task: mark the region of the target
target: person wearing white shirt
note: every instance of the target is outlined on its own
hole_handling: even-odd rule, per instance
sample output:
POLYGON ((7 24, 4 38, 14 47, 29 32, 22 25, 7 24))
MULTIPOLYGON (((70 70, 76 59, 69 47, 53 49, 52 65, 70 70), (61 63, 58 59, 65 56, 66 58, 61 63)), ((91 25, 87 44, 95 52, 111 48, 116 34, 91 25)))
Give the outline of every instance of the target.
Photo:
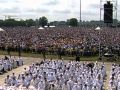
POLYGON ((7 77, 5 80, 5 84, 8 84, 6 85, 11 86, 11 82, 12 80, 8 74, 7 77))
POLYGON ((1 62, 0 64, 0 71, 1 75, 3 72, 3 68, 4 68, 1 62))
POLYGON ((48 76, 48 81, 51 82, 55 81, 56 79, 55 75, 52 73, 51 72, 48 76))
POLYGON ((68 88, 67 81, 62 85, 62 90, 70 90, 68 88))
POLYGON ((74 83, 74 85, 72 89, 73 90, 82 90, 82 88, 76 83, 74 83))
POLYGON ((22 58, 18 58, 19 66, 22 66, 23 65, 23 61, 22 58))
POLYGON ((113 82, 110 82, 110 90, 116 90, 116 87, 113 82))
POLYGON ((15 76, 14 78, 12 78, 11 82, 11 86, 18 86, 18 83, 15 76))
POLYGON ((118 90, 120 90, 120 82, 118 82, 117 89, 118 90))
POLYGON ((69 89, 67 90, 72 90, 72 89, 74 82, 70 79, 67 83, 69 89))
POLYGON ((27 81, 24 77, 22 83, 24 87, 28 88, 30 84, 30 81, 27 81))
POLYGON ((88 84, 84 84, 82 90, 90 90, 88 86, 86 85, 88 84))
POLYGON ((95 85, 93 85, 91 90, 102 90, 100 89, 95 85))
POLYGON ((38 89, 36 90, 45 90, 45 82, 41 80, 38 84, 38 89))

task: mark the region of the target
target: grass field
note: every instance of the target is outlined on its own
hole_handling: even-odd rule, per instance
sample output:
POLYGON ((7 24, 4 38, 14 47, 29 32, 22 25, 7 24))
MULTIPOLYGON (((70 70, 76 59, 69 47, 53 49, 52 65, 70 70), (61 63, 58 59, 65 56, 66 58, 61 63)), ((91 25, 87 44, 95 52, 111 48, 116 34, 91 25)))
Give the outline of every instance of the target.
MULTIPOLYGON (((42 54, 28 53, 23 53, 22 51, 22 55, 21 53, 22 57, 26 57, 39 58, 43 58, 43 55, 42 54)), ((87 57, 83 56, 84 57, 80 57, 80 61, 98 61, 98 56, 91 56, 87 57)), ((74 57, 70 56, 63 56, 61 57, 65 60, 75 60, 75 55, 74 57)), ((48 59, 52 59, 50 58, 54 59, 58 59, 58 55, 46 55, 47 60, 48 59)), ((111 61, 114 63, 114 62, 117 63, 115 62, 120 63, 120 60, 114 61, 113 59, 113 61, 112 60, 108 61, 110 60, 107 61, 105 57, 103 60, 104 62, 111 62, 111 61)), ((11 56, 18 56, 18 52, 11 52, 11 56)), ((0 55, 7 55, 7 52, 5 51, 0 51, 0 55)))

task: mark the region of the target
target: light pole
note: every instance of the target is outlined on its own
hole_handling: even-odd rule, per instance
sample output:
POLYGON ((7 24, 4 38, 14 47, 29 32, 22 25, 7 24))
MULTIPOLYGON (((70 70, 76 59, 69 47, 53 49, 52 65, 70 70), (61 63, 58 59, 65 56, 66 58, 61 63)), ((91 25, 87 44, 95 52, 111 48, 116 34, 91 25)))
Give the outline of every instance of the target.
POLYGON ((80 24, 79 24, 81 28, 81 0, 80 1, 80 24))
POLYGON ((100 40, 101 36, 100 37, 101 33, 101 29, 102 30, 99 26, 94 30, 99 31, 99 59, 101 59, 101 38, 100 40))

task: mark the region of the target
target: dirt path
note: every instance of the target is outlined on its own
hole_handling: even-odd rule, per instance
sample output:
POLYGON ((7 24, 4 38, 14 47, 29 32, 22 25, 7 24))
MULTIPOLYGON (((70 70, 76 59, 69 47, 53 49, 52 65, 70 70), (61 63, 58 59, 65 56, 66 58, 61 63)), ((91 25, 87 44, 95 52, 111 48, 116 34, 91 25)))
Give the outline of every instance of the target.
POLYGON ((105 90, 110 90, 109 87, 110 74, 111 68, 112 63, 106 63, 106 72, 107 76, 104 84, 105 86, 105 90))
POLYGON ((13 71, 9 71, 9 72, 2 75, 0 75, 0 85, 4 85, 4 81, 7 75, 12 75, 12 73, 16 73, 14 74, 17 75, 17 76, 22 73, 23 73, 24 69, 24 68, 28 68, 28 66, 27 65, 23 65, 23 66, 17 68, 12 70, 13 71))

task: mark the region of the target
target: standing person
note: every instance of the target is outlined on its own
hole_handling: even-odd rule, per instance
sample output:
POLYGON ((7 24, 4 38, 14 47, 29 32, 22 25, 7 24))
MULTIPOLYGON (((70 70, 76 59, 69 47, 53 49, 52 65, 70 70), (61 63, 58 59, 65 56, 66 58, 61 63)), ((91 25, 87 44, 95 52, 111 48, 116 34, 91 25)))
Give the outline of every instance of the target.
POLYGON ((58 56, 58 59, 62 59, 61 54, 62 56, 62 51, 61 47, 59 47, 57 52, 58 56))
POLYGON ((65 82, 62 86, 62 90, 69 90, 67 83, 67 81, 65 81, 65 82))
POLYGON ((70 79, 69 79, 68 83, 67 81, 68 90, 72 90, 74 82, 70 79))
POLYGON ((44 46, 42 49, 43 58, 45 61, 46 57, 46 50, 44 46))

